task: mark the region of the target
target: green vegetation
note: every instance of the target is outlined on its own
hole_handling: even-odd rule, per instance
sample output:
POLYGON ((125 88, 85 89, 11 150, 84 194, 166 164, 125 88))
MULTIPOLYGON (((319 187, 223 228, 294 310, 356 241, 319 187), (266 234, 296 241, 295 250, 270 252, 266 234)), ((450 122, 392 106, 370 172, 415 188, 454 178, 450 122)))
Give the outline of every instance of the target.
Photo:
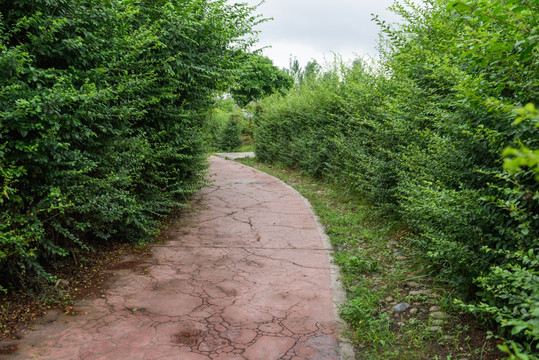
POLYGON ((40 286, 45 278, 54 281, 54 265, 68 256, 74 259, 98 241, 142 241, 157 233, 161 217, 186 203, 186 197, 201 187, 206 166, 206 118, 217 94, 227 90, 240 73, 244 54, 252 43, 252 26, 260 21, 250 13, 255 10, 244 4, 229 5, 223 0, 130 1, 126 0, 22 0, 3 2, 0 6, 0 279, 0 291, 10 285, 40 286))
POLYGON ((242 144, 248 147, 254 131, 257 156, 268 163, 280 163, 338 186, 343 195, 330 195, 330 207, 312 198, 338 251, 335 261, 341 265, 350 300, 341 313, 353 325, 355 342, 371 344, 372 355, 389 357, 399 341, 409 342, 410 355, 421 347, 411 335, 417 328, 406 328, 398 340, 388 330, 387 316, 376 305, 385 295, 400 296, 395 285, 410 274, 398 271, 376 280, 390 255, 386 245, 389 238, 396 238, 424 261, 447 284, 458 291, 458 306, 499 327, 500 348, 512 359, 537 359, 539 344, 539 116, 538 110, 539 34, 534 0, 424 0, 424 6, 394 4, 393 9, 404 21, 391 27, 379 21, 382 31, 381 62, 372 68, 358 60, 351 64, 334 63, 324 69, 313 60, 303 69, 294 60, 288 72, 276 68, 268 58, 248 53, 259 18, 251 15, 254 8, 221 0, 20 0, 0 3, 0 291, 18 285, 39 290, 46 280, 55 281, 55 268, 62 259, 77 259, 99 242, 145 241, 159 231, 160 220, 175 208, 185 205, 187 197, 203 185, 207 150, 235 150, 242 144), (388 284, 378 292, 363 291, 371 280, 388 284), (406 223, 406 242, 394 232, 406 223), (362 211, 365 202, 377 205, 375 213, 362 211), (214 100, 228 91, 234 99, 214 100))
POLYGON ((276 93, 283 94, 292 87, 294 79, 284 71, 273 65, 272 59, 256 54, 249 54, 245 59, 245 66, 240 76, 237 80, 236 85, 231 90, 231 95, 242 108, 251 102, 255 102, 269 95, 276 93))
POLYGON ((370 204, 360 197, 338 184, 306 176, 277 164, 269 165, 258 163, 256 159, 246 158, 239 161, 277 177, 291 185, 309 200, 324 226, 334 248, 333 261, 340 266, 342 283, 348 294, 347 303, 341 307, 340 313, 350 326, 350 336, 362 357, 369 360, 406 359, 484 359, 499 355, 493 342, 485 339, 484 332, 472 334, 470 324, 461 317, 461 309, 452 304, 453 293, 432 279, 428 274, 426 263, 413 255, 405 236, 407 231, 403 224, 385 216, 383 210, 370 204), (433 320, 429 315, 429 308, 434 306, 442 310, 447 315, 440 330, 432 331, 433 320), (391 311, 392 301, 413 303, 414 312, 396 314, 391 311), (422 293, 415 296, 412 290, 422 293))
POLYGON ((227 151, 231 151, 240 147, 242 143, 242 139, 240 138, 241 130, 239 124, 239 118, 235 118, 234 116, 231 116, 222 129, 219 135, 219 139, 218 146, 220 150, 227 151))
MULTIPOLYGON (((525 359, 537 358, 539 339, 539 185, 537 179, 539 139, 536 108, 532 103, 539 98, 537 80, 539 73, 538 41, 539 34, 533 2, 516 0, 502 2, 490 0, 444 1, 428 0, 425 7, 395 5, 392 9, 402 17, 404 23, 390 27, 380 23, 384 37, 381 44, 382 62, 377 68, 370 68, 359 60, 349 65, 337 63, 309 77, 284 97, 276 95, 262 100, 254 122, 257 157, 268 163, 278 162, 299 169, 306 174, 340 184, 348 191, 377 205, 384 213, 403 221, 409 229, 408 242, 442 279, 459 291, 462 306, 482 318, 501 326, 498 335, 504 340, 503 350, 512 358, 525 359)), ((369 269, 368 258, 358 258, 356 266, 369 269)))
POLYGON ((241 59, 243 67, 233 86, 229 89, 231 97, 218 100, 216 105, 209 115, 209 124, 210 144, 213 150, 230 152, 231 151, 252 151, 252 116, 257 107, 256 102, 262 98, 275 93, 282 95, 291 88, 294 82, 293 77, 274 65, 271 59, 255 54, 247 54, 241 59))
POLYGON ((321 70, 320 66, 316 60, 309 61, 303 69, 298 61, 295 57, 294 59, 290 58, 289 63, 289 68, 286 70, 288 74, 294 78, 295 82, 301 86, 305 80, 309 80, 309 78, 319 75, 321 70))
POLYGON ((223 151, 227 152, 236 151, 253 151, 252 138, 252 115, 248 112, 253 110, 252 104, 246 106, 245 110, 236 105, 234 99, 228 98, 218 100, 215 107, 209 113, 207 124, 210 148, 213 151, 223 151))

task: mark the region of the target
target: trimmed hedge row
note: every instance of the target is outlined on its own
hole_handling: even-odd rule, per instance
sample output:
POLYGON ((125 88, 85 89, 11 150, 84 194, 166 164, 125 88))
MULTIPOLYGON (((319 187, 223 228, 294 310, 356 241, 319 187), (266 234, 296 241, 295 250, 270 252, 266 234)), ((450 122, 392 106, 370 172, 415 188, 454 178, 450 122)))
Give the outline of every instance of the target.
POLYGON ((215 98, 215 93, 229 87, 240 66, 239 60, 251 43, 252 26, 260 20, 250 15, 253 9, 243 4, 229 5, 226 1, 192 0, 19 0, 0 3, 0 275, 0 290, 11 284, 28 283, 29 279, 54 279, 53 265, 59 259, 90 248, 95 241, 138 241, 146 239, 158 231, 160 219, 174 208, 185 204, 186 197, 201 186, 205 169, 206 115, 215 98))
POLYGON ((504 328, 503 336, 509 339, 502 349, 512 356, 533 356, 539 344, 539 185, 537 181, 539 146, 538 112, 531 103, 539 99, 538 83, 539 63, 538 49, 539 33, 533 6, 527 1, 468 0, 451 2, 431 0, 421 7, 395 5, 392 9, 403 17, 403 24, 390 27, 382 23, 382 62, 373 70, 359 60, 350 65, 335 64, 324 72, 304 82, 284 97, 274 96, 262 101, 255 122, 256 154, 265 162, 279 162, 296 167, 311 175, 332 179, 403 219, 411 231, 410 240, 442 277, 453 284, 471 304, 468 309, 499 323, 504 328), (502 153, 506 158, 504 171, 502 153))

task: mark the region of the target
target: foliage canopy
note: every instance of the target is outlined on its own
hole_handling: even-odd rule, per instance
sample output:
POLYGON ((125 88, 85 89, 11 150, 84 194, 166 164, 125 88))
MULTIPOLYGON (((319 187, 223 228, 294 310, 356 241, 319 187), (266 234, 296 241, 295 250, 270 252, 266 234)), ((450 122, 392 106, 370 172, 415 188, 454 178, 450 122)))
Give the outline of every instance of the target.
POLYGON ((236 84, 231 90, 231 94, 241 107, 245 107, 248 103, 259 100, 274 93, 284 94, 287 90, 291 88, 293 84, 293 78, 284 71, 273 65, 272 59, 256 54, 248 54, 245 59, 245 65, 244 70, 238 79, 236 84))

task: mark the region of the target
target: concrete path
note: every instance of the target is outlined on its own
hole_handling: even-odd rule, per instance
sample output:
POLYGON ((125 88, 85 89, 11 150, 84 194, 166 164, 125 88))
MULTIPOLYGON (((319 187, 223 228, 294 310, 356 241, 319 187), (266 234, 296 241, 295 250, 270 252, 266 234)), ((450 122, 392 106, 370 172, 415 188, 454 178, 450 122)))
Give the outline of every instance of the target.
POLYGON ((54 312, 38 322, 14 345, 19 350, 9 355, 4 355, 4 359, 122 359, 197 360, 220 359, 275 360, 327 360, 348 359, 339 345, 328 253, 312 214, 302 199, 287 186, 274 178, 243 165, 212 156, 211 176, 215 184, 202 190, 193 202, 193 209, 167 229, 168 241, 153 247, 153 257, 141 260, 126 259, 115 267, 114 274, 104 297, 80 301, 74 306, 75 316, 54 312))
POLYGON ((227 159, 231 159, 233 160, 248 157, 255 157, 255 153, 253 152, 238 152, 236 153, 216 153, 215 155, 222 158, 227 159))

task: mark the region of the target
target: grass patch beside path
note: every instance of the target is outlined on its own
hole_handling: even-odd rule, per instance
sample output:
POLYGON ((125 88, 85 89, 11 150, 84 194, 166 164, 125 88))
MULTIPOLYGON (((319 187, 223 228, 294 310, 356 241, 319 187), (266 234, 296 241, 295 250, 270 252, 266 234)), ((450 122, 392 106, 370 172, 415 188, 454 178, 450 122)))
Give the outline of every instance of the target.
POLYGON ((232 152, 253 152, 254 150, 254 145, 252 144, 246 144, 248 145, 243 145, 239 148, 235 150, 231 151, 232 152))
POLYGON ((348 302, 340 309, 341 315, 350 325, 350 337, 362 359, 377 360, 400 359, 428 359, 451 360, 455 359, 484 360, 503 359, 503 354, 497 350, 495 341, 486 339, 486 332, 475 319, 461 312, 453 303, 454 295, 452 291, 434 280, 427 268, 407 245, 406 238, 407 233, 405 225, 385 217, 375 208, 333 184, 302 176, 299 172, 277 166, 263 164, 254 159, 245 158, 238 161, 279 178, 293 187, 309 200, 324 226, 335 250, 333 261, 340 266, 342 276, 341 280, 347 293, 348 302), (396 304, 408 308, 402 312, 396 312, 393 308, 396 304))

